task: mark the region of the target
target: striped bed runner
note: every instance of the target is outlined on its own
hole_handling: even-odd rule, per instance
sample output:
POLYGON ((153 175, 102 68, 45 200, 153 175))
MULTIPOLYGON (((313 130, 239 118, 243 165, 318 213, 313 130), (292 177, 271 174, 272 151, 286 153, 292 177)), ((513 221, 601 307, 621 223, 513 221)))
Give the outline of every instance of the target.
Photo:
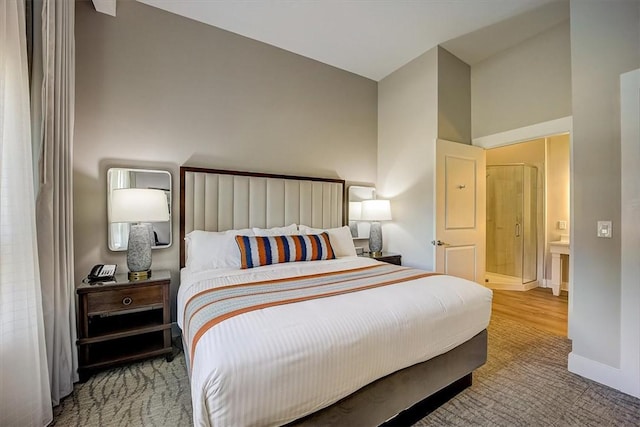
POLYGON ((390 264, 380 264, 371 266, 325 273, 254 282, 209 289, 194 295, 186 304, 184 315, 184 332, 188 333, 187 340, 190 344, 190 357, 192 366, 196 347, 201 337, 210 329, 224 320, 244 313, 269 307, 360 291, 404 282, 439 274, 390 264))

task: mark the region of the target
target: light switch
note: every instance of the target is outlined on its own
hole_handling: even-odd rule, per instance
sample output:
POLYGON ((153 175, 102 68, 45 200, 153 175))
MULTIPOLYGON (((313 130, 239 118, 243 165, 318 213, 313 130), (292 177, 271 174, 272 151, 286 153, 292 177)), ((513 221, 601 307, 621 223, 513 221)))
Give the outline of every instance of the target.
POLYGON ((610 221, 598 221, 597 224, 597 236, 603 238, 612 238, 612 222, 610 221))
POLYGON ((561 220, 559 222, 558 220, 557 226, 559 230, 566 230, 567 228, 567 221, 561 220))

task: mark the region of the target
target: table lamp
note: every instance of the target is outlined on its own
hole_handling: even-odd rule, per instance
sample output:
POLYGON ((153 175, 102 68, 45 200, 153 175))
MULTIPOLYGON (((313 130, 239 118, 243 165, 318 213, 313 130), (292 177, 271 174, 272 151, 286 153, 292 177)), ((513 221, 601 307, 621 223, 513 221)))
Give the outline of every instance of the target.
POLYGON ((380 256, 382 252, 383 241, 380 221, 392 220, 389 200, 374 199, 372 200, 366 200, 362 202, 362 210, 361 219, 364 221, 371 221, 369 241, 369 248, 371 253, 375 256, 380 256))
POLYGON ((169 221, 169 214, 167 198, 163 190, 149 189, 126 188, 112 190, 109 217, 109 222, 114 223, 122 222, 134 224, 130 227, 127 249, 127 264, 129 271, 128 276, 130 280, 139 280, 151 277, 152 249, 154 238, 150 222, 164 222, 169 221))

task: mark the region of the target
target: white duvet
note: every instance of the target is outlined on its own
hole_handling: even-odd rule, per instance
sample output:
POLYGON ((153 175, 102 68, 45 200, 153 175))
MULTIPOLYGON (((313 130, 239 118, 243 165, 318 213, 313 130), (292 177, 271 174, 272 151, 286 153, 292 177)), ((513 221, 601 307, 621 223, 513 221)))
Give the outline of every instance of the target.
MULTIPOLYGON (((492 293, 481 285, 455 277, 440 275, 357 292, 261 309, 230 318, 208 330, 201 338, 195 350, 190 374, 194 425, 212 427, 281 425, 328 406, 380 377, 444 353, 471 338, 488 326, 490 317, 492 293)), ((370 258, 348 257, 329 261, 299 262, 260 267, 247 270, 212 270, 195 273, 182 269, 178 299, 178 325, 183 328, 184 304, 196 293, 209 288, 255 281, 349 269, 377 263, 370 258)))

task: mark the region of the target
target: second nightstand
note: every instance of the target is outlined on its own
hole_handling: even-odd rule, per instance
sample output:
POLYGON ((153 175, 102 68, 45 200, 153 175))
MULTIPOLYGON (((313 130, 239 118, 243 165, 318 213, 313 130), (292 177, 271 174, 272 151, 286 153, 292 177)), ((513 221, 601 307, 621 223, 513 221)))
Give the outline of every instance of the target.
POLYGON ((86 380, 91 372, 118 364, 164 354, 169 362, 172 358, 171 330, 169 297, 170 287, 170 272, 165 270, 156 270, 148 280, 129 281, 126 273, 116 275, 115 282, 102 284, 82 284, 76 289, 79 297, 78 324, 79 373, 81 382, 86 380))
POLYGON ((373 258, 379 261, 390 263, 390 264, 401 265, 401 254, 382 252, 382 254, 380 255, 375 256, 370 253, 365 253, 359 256, 373 258))

